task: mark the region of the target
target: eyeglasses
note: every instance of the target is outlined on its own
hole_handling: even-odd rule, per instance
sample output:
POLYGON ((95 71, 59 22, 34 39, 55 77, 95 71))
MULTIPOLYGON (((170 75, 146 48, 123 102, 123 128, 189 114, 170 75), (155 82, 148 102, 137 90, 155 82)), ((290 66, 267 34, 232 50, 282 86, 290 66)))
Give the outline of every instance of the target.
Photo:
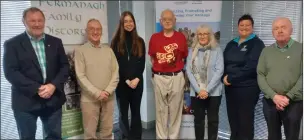
POLYGON ((209 36, 209 33, 199 33, 196 35, 205 37, 209 36))
POLYGON ((102 31, 102 28, 88 28, 88 31, 91 32, 95 32, 95 31, 99 33, 103 32, 102 31))
POLYGON ((172 18, 162 18, 161 21, 168 22, 173 22, 175 20, 172 18))

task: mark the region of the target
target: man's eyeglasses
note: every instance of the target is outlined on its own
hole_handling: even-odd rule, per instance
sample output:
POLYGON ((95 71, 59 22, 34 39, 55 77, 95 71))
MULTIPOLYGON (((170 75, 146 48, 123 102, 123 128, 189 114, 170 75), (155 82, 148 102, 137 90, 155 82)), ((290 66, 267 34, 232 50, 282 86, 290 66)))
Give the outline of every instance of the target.
POLYGON ((175 20, 172 18, 162 18, 161 21, 168 22, 173 22, 175 20))
POLYGON ((102 31, 102 29, 100 28, 88 28, 88 31, 91 32, 95 32, 95 31, 99 33, 103 32, 102 31))

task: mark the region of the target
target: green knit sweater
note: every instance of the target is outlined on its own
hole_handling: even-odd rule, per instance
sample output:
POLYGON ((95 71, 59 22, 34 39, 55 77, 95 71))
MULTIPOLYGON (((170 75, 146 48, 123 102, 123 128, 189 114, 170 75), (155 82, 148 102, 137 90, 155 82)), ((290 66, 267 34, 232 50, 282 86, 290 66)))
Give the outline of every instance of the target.
POLYGON ((302 48, 302 44, 296 41, 294 41, 291 46, 290 45, 286 51, 282 51, 274 44, 268 47, 264 48, 260 56, 258 65, 257 69, 258 79, 258 83, 260 88, 264 93, 266 98, 273 99, 274 95, 278 94, 287 96, 293 101, 298 101, 303 100, 303 96, 302 65, 303 57, 302 48))

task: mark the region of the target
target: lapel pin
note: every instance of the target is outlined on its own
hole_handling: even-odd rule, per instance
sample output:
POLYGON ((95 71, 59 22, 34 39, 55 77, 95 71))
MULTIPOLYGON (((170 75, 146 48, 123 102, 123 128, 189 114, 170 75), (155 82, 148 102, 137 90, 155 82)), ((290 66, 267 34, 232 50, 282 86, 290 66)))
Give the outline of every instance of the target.
POLYGON ((50 47, 49 43, 47 46, 50 47))

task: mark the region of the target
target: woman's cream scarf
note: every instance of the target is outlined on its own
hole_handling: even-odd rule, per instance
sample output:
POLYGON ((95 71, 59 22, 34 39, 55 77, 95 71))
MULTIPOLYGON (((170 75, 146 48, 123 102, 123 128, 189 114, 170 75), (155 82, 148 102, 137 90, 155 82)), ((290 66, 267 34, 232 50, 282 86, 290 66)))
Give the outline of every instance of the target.
POLYGON ((207 90, 208 80, 208 76, 207 78, 208 72, 208 68, 209 64, 210 54, 211 48, 210 43, 207 45, 203 46, 198 43, 193 47, 193 50, 191 60, 191 67, 192 73, 194 76, 197 82, 200 89, 201 90, 207 90), (197 52, 198 54, 199 49, 203 49, 204 50, 204 54, 202 59, 197 57, 197 52), (200 69, 199 67, 198 69, 197 65, 200 64, 196 61, 200 61, 202 60, 203 62, 203 63, 200 69))

